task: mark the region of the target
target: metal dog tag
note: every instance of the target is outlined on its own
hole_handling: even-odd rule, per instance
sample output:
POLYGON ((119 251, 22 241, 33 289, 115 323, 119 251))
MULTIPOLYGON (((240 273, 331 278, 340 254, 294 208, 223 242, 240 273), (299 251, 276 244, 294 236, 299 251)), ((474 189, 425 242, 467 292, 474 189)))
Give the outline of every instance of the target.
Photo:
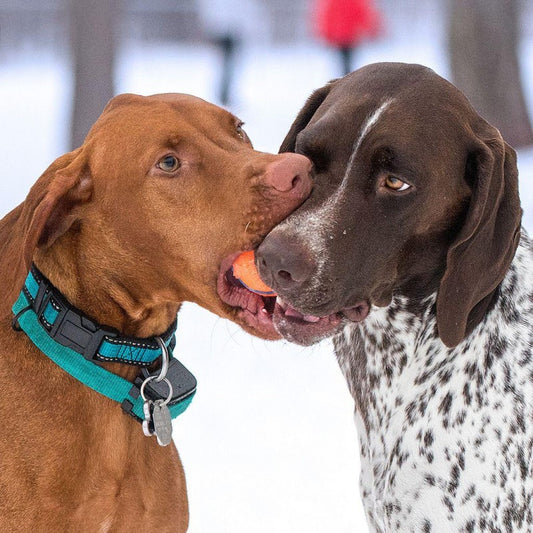
POLYGON ((154 433, 157 437, 157 441, 160 446, 166 446, 172 442, 172 425, 170 411, 163 400, 156 400, 153 405, 152 417, 154 429, 154 433))

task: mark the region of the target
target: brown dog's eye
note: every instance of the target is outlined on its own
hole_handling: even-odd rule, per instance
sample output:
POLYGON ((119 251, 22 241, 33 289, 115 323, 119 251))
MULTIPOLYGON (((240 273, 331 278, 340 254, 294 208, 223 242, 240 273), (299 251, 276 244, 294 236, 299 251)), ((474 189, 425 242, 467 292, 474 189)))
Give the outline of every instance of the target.
POLYGON ((175 156, 171 155, 167 155, 158 162, 157 167, 166 172, 174 172, 179 168, 180 164, 179 160, 175 156))
POLYGON ((389 189, 395 191, 404 191, 410 188, 412 186, 407 183, 391 175, 390 175, 385 178, 384 185, 389 189))
POLYGON ((237 126, 237 134, 242 140, 246 142, 250 142, 248 135, 246 133, 242 127, 243 127, 244 123, 242 122, 240 122, 237 126))

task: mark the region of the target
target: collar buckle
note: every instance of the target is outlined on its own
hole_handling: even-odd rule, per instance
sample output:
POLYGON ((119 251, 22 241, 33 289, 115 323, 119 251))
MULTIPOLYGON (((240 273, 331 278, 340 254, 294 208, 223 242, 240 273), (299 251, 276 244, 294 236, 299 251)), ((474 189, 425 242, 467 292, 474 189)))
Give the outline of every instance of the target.
POLYGON ((86 317, 81 315, 69 308, 62 306, 62 308, 57 317, 50 331, 50 335, 54 340, 62 345, 70 348, 83 355, 85 359, 93 361, 104 338, 113 338, 119 336, 119 332, 111 328, 103 327, 86 317))

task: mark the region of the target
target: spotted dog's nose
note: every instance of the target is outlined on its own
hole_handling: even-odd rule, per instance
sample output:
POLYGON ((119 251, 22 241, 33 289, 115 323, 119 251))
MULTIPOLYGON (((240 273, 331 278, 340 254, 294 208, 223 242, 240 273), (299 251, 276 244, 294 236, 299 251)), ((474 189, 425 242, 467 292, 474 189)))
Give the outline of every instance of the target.
POLYGON ((316 266, 314 262, 309 256, 307 251, 300 245, 297 242, 293 242, 290 237, 282 233, 272 233, 265 239, 256 252, 256 259, 260 275, 267 284, 272 287, 288 290, 295 290, 304 285, 308 282, 316 270, 316 266))

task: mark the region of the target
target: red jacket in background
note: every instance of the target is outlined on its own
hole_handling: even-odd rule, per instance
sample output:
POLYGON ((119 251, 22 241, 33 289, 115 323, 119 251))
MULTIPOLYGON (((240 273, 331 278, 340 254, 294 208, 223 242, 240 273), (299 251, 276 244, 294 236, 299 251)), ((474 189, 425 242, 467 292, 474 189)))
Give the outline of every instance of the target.
POLYGON ((381 25, 380 15, 376 8, 371 0, 317 0, 314 22, 318 36, 330 44, 338 47, 351 46, 355 45, 366 38, 376 37, 380 31, 381 25))

